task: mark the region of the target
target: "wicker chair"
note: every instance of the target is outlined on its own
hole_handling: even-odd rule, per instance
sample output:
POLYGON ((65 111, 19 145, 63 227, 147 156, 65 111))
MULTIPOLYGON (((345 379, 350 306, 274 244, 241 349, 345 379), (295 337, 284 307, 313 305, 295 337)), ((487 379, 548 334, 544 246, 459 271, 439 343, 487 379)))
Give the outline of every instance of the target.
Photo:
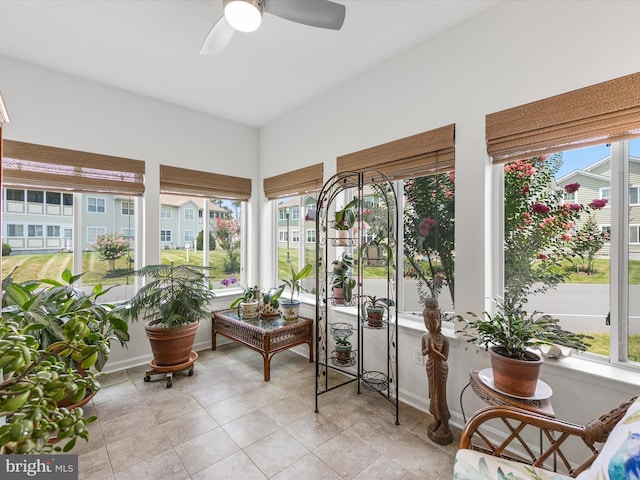
MULTIPOLYGON (((530 472, 533 478, 540 478, 540 472, 559 472, 571 478, 590 468, 601 451, 598 447, 605 443, 614 428, 624 416, 637 397, 635 397, 610 412, 584 425, 578 425, 508 406, 490 406, 476 412, 466 425, 462 433, 459 454, 455 461, 460 470, 469 469, 472 462, 480 463, 483 467, 478 469, 487 472, 486 463, 490 455, 508 461, 493 468, 505 471, 505 463, 515 468, 519 473, 530 472), (504 430, 507 426, 507 437, 497 442, 490 438, 496 438, 496 432, 504 430), (473 460, 462 451, 466 449, 480 452, 473 460), (517 462, 534 468, 517 467, 510 462, 517 462), (580 456, 580 460, 576 463, 576 456, 580 456)), ((464 471, 453 476, 456 478, 467 478, 464 471)))

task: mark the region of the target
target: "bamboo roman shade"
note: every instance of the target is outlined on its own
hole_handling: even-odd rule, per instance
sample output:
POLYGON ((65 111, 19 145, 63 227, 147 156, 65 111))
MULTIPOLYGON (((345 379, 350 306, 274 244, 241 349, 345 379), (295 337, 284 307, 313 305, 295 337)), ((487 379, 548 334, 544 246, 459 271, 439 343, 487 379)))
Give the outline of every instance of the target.
POLYGON ((164 165, 160 165, 160 187, 161 193, 174 194, 183 194, 232 200, 247 201, 251 195, 251 179, 194 170, 164 165))
POLYGON ((488 152, 496 163, 522 159, 634 137, 640 135, 640 73, 637 73, 491 114, 486 116, 486 135, 488 152))
POLYGON ((2 169, 4 186, 15 186, 23 188, 45 188, 49 187, 64 190, 82 192, 96 192, 131 195, 143 195, 144 188, 145 163, 142 161, 60 148, 15 141, 5 140, 3 147, 2 169))
POLYGON ((454 169, 455 159, 455 125, 451 124, 446 126, 342 156, 337 158, 337 172, 377 170, 383 173, 391 180, 403 179, 439 173, 454 169))
POLYGON ((322 187, 323 183, 323 164, 320 163, 303 168, 267 178, 263 179, 263 187, 266 197, 271 200, 284 197, 319 191, 322 187))

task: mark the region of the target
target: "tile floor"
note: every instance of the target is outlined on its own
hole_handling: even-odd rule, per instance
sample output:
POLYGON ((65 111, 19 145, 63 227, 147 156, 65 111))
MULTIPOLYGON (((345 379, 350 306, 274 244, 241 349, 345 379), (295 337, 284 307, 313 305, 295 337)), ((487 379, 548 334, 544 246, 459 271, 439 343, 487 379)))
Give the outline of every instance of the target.
POLYGON ((117 479, 212 480, 296 479, 437 480, 451 479, 453 460, 460 434, 454 433, 454 442, 446 447, 434 445, 427 437, 427 427, 431 419, 429 415, 404 404, 400 405, 400 425, 395 425, 394 406, 378 394, 365 391, 359 396, 354 383, 319 396, 319 413, 315 414, 315 366, 306 358, 291 351, 281 352, 272 361, 271 382, 263 382, 262 357, 257 353, 230 342, 214 351, 201 351, 192 378, 184 372, 175 374, 172 388, 167 389, 163 378, 158 376, 148 383, 143 382, 145 366, 107 375, 101 379, 103 388, 84 411, 98 415, 98 421, 90 425, 90 442, 80 441, 73 453, 79 453, 79 480, 117 479))

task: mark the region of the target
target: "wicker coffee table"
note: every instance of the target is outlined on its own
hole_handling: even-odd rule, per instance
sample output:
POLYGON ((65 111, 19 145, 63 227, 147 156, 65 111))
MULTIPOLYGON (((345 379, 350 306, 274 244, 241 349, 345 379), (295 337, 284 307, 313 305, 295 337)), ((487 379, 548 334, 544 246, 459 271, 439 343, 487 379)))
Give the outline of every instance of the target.
POLYGON ((212 350, 216 350, 217 345, 216 338, 217 334, 222 335, 261 354, 264 361, 264 381, 270 381, 270 361, 276 353, 306 343, 309 347, 309 356, 310 362, 314 362, 313 349, 313 323, 311 319, 301 317, 294 321, 286 321, 281 317, 244 319, 240 317, 236 309, 213 312, 212 318, 212 350))

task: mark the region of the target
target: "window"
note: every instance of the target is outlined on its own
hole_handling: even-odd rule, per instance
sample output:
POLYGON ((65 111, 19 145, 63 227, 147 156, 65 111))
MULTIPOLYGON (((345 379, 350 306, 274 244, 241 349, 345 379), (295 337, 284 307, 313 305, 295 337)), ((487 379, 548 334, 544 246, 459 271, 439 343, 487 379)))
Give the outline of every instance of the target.
POLYGON ((122 236, 126 239, 133 240, 134 238, 134 233, 135 229, 133 228, 122 228, 121 230, 122 236))
MULTIPOLYGON (((14 255, 3 260, 3 274, 7 275, 18 262, 27 262, 35 268, 39 268, 38 278, 49 278, 60 280, 63 269, 68 268, 76 273, 85 272, 80 280, 82 288, 90 290, 99 282, 106 286, 115 286, 109 293, 110 300, 124 300, 133 294, 133 285, 125 279, 129 265, 126 255, 134 256, 128 245, 125 256, 116 260, 115 270, 111 271, 108 264, 92 246, 100 235, 121 232, 123 227, 135 227, 135 216, 107 215, 106 204, 116 205, 123 197, 133 205, 134 196, 144 193, 144 163, 128 159, 5 140, 3 144, 2 175, 3 187, 7 189, 7 197, 19 201, 27 201, 21 210, 16 206, 3 212, 3 223, 27 227, 9 228, 14 234, 23 233, 22 238, 12 237, 11 244, 14 255), (80 235, 74 231, 74 223, 79 218, 80 235)), ((33 271, 21 268, 14 273, 15 281, 23 281, 33 277, 33 271)))
POLYGON ((288 232, 286 231, 279 231, 279 241, 282 242, 287 242, 289 237, 288 236, 288 232))
POLYGON ((629 204, 632 205, 636 205, 640 204, 640 186, 633 186, 629 188, 629 204))
POLYGON ((600 187, 599 190, 599 198, 602 199, 606 200, 610 200, 611 196, 611 188, 609 187, 600 187))
POLYGON ((87 242, 88 244, 92 244, 97 240, 100 235, 105 235, 107 232, 106 227, 99 227, 89 226, 91 227, 87 227, 87 242))
POLYGON ((88 196, 87 199, 87 211, 90 213, 106 213, 106 203, 105 198, 88 196))
POLYGON ((195 210, 191 208, 185 208, 184 211, 184 220, 191 221, 193 221, 195 218, 195 210))
POLYGON ((314 229, 307 229, 306 234, 306 239, 307 243, 315 243, 316 241, 316 230, 314 229))
POLYGON ((299 230, 292 230, 291 234, 292 236, 292 242, 295 243, 299 243, 300 241, 300 237, 299 230))
POLYGON ((35 225, 32 224, 28 225, 28 237, 43 237, 43 225, 35 225))
POLYGON ((629 228, 630 233, 630 237, 629 240, 630 244, 639 244, 640 242, 640 225, 630 225, 629 228))
POLYGON ((59 192, 51 192, 47 191, 46 194, 46 203, 50 205, 59 205, 63 202, 61 200, 63 195, 59 192))
MULTIPOLYGON (((246 231, 243 227, 246 204, 251 195, 251 180, 247 178, 237 177, 162 165, 160 165, 160 186, 162 203, 180 204, 180 208, 189 208, 203 212, 202 219, 197 221, 198 230, 194 230, 196 248, 189 253, 189 263, 215 267, 207 273, 213 288, 219 288, 223 279, 233 276, 242 283, 249 283, 242 277, 247 274, 244 263, 246 244, 245 239, 246 231)), ((182 247, 180 257, 176 250, 172 256, 176 261, 186 262, 186 252, 182 247)), ((161 228, 166 228, 171 219, 164 219, 161 223, 161 228)), ((184 238, 184 231, 178 231, 176 238, 184 238)), ((174 229, 185 228, 176 221, 174 229)), ((184 214, 180 212, 177 217, 182 220, 184 214)), ((189 222, 188 229, 193 229, 194 224, 189 222)), ((162 251, 163 259, 170 253, 162 251)))
POLYGON ((170 230, 162 229, 160 232, 160 238, 161 242, 171 242, 172 240, 172 231, 170 230))
POLYGON ((606 237, 608 242, 611 236, 611 226, 609 225, 601 225, 600 230, 606 237))
POLYGON ((184 242, 187 243, 192 243, 194 239, 194 231, 192 230, 185 230, 184 233, 184 242))
POLYGON ((121 206, 121 211, 122 215, 128 216, 130 215, 134 215, 134 202, 132 201, 122 201, 121 206))
POLYGON ((577 196, 577 192, 567 193, 569 192, 564 192, 563 196, 564 202, 564 204, 574 204, 578 203, 577 196))
POLYGON ((24 201, 25 196, 25 192, 24 190, 12 189, 6 189, 6 196, 7 200, 18 201, 24 201))
POLYGON ((7 236, 10 237, 23 237, 24 235, 24 226, 20 224, 7 224, 7 236))
POLYGON ((300 210, 299 207, 293 207, 291 210, 291 219, 292 221, 296 221, 299 220, 300 216, 299 214, 300 210))
POLYGON ((172 207, 163 205, 161 208, 161 218, 164 219, 172 219, 172 207))

